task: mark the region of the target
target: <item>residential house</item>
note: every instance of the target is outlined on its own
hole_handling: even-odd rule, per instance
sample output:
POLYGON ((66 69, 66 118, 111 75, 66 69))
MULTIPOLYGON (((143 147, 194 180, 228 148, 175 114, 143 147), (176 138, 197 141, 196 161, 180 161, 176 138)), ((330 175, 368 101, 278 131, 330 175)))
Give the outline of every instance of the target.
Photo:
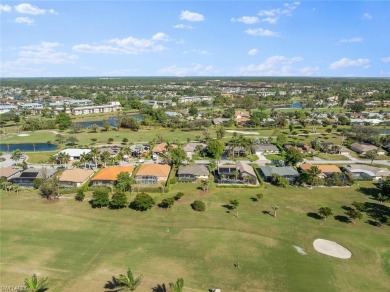
POLYGON ((115 157, 117 155, 121 148, 116 146, 111 147, 105 146, 107 147, 103 147, 99 148, 99 152, 100 156, 103 152, 107 152, 109 153, 111 157, 115 157))
POLYGON ((379 151, 377 152, 379 155, 383 155, 385 154, 383 150, 379 150, 379 149, 377 146, 365 143, 361 143, 355 142, 357 143, 354 143, 350 146, 351 150, 355 151, 356 153, 364 155, 368 152, 373 151, 379 151))
POLYGON ((0 170, 0 177, 3 178, 7 179, 7 180, 12 177, 18 173, 22 171, 22 169, 10 167, 1 167, 0 170))
POLYGON ((168 179, 171 168, 169 165, 155 164, 143 164, 139 169, 136 174, 135 176, 135 180, 137 184, 152 184, 165 183, 168 179))
MULTIPOLYGON (((164 153, 167 152, 167 148, 169 147, 167 143, 163 142, 164 143, 160 143, 154 146, 152 150, 153 154, 155 154, 159 155, 164 153)), ((170 147, 175 148, 179 147, 175 144, 170 144, 170 147)))
POLYGON ((249 121, 250 119, 250 113, 247 111, 235 111, 234 117, 234 121, 239 124, 243 124, 249 121))
POLYGON ((35 169, 37 168, 30 168, 18 173, 7 180, 12 183, 17 184, 22 187, 32 187, 35 179, 47 179, 52 177, 56 172, 56 170, 47 168, 35 169))
POLYGON ((195 182, 200 180, 204 180, 208 179, 209 173, 209 172, 208 168, 204 165, 190 165, 186 166, 179 166, 177 174, 179 182, 180 181, 186 181, 195 182))
POLYGON ((290 166, 279 167, 269 166, 262 166, 258 169, 260 170, 260 174, 264 179, 265 181, 269 182, 272 180, 272 176, 273 174, 277 174, 283 177, 289 181, 290 183, 294 183, 299 177, 299 174, 297 170, 290 166))
POLYGON ((255 185, 259 183, 255 172, 252 167, 248 164, 241 161, 239 161, 235 164, 230 165, 228 164, 218 164, 217 168, 216 177, 218 183, 227 184, 248 184, 255 185))
POLYGON ((384 178, 390 176, 390 171, 386 168, 381 168, 367 165, 359 164, 351 164, 353 165, 348 165, 343 167, 343 169, 349 173, 356 179, 368 179, 379 180, 384 178))
MULTIPOLYGON (((332 175, 334 173, 341 173, 341 171, 339 167, 335 165, 331 165, 320 164, 316 165, 315 166, 321 171, 321 175, 320 173, 319 177, 328 177, 332 175)), ((310 170, 313 165, 309 163, 303 163, 300 165, 300 169, 304 171, 306 171, 310 170)))
POLYGON ((193 154, 194 154, 197 152, 205 151, 207 148, 207 144, 203 143, 191 142, 186 144, 181 148, 185 151, 185 152, 188 158, 191 159, 193 154))
POLYGON ((109 186, 115 183, 117 179, 117 176, 122 172, 126 172, 130 174, 131 175, 135 167, 131 166, 114 166, 112 167, 107 167, 100 170, 91 180, 91 185, 94 186, 98 185, 101 186, 109 186))
POLYGON ((79 160, 82 154, 86 154, 92 151, 90 150, 92 149, 72 148, 68 148, 63 150, 62 150, 58 153, 57 154, 63 153, 69 155, 70 159, 70 161, 79 160))
POLYGON ((114 101, 116 102, 110 102, 109 104, 96 106, 92 106, 76 107, 71 109, 71 113, 74 115, 82 115, 91 114, 102 113, 117 112, 121 110, 121 106, 120 102, 114 101))
POLYGON ((213 99, 213 97, 207 96, 187 96, 183 97, 180 97, 178 100, 179 103, 189 103, 205 101, 212 101, 213 99))
POLYGON ((89 169, 81 169, 75 168, 77 169, 68 169, 63 172, 59 177, 58 182, 59 186, 68 187, 80 187, 85 183, 87 182, 90 177, 94 174, 94 171, 89 169))
POLYGON ((214 124, 217 125, 225 124, 229 122, 231 120, 228 118, 214 118, 213 121, 214 124))
POLYGON ((260 144, 256 145, 252 145, 251 149, 253 154, 255 154, 258 156, 269 154, 279 154, 280 152, 279 148, 275 145, 273 144, 260 144))

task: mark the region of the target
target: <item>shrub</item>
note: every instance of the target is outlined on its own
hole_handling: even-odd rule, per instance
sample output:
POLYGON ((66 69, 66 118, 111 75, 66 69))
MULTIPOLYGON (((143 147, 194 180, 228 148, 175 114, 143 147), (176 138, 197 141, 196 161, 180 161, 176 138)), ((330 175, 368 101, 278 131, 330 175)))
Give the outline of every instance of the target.
POLYGON ((174 196, 174 200, 178 201, 182 200, 181 199, 184 195, 184 193, 183 192, 179 192, 174 196))
POLYGON ((160 208, 164 208, 166 209, 170 208, 174 205, 175 199, 171 197, 172 198, 166 198, 161 201, 158 205, 160 208))
POLYGON ((138 211, 146 211, 151 208, 155 205, 155 202, 153 198, 149 195, 143 192, 144 193, 137 194, 135 198, 130 204, 130 208, 131 208, 138 211))
POLYGON ((84 200, 85 196, 84 191, 82 189, 78 189, 76 194, 75 196, 75 200, 80 202, 84 200))
POLYGON ((98 188, 93 191, 93 197, 92 195, 93 200, 91 202, 92 207, 94 208, 98 207, 99 208, 105 207, 109 205, 109 190, 106 188, 98 188))
POLYGON ((115 192, 110 201, 109 206, 112 209, 120 209, 126 207, 128 203, 126 195, 124 192, 115 192))
POLYGON ((39 188, 43 182, 43 180, 39 178, 35 178, 33 182, 33 185, 34 189, 39 189, 39 188))
POLYGON ((171 184, 176 184, 177 182, 177 178, 176 177, 172 177, 172 179, 171 177, 169 181, 170 183, 171 184))
POLYGON ((195 200, 191 205, 192 209, 196 211, 204 211, 206 210, 206 206, 204 202, 199 200, 195 200))

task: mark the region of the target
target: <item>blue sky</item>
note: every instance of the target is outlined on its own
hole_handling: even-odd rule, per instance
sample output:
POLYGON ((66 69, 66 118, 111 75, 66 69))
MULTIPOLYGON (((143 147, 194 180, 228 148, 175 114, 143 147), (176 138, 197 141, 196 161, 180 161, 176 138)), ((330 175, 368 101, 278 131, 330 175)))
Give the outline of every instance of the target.
POLYGON ((55 77, 78 76, 329 76, 352 77, 390 77, 390 1, 302 1, 298 2, 280 1, 161 1, 2 1, 0 5, 1 37, 1 77, 55 77))

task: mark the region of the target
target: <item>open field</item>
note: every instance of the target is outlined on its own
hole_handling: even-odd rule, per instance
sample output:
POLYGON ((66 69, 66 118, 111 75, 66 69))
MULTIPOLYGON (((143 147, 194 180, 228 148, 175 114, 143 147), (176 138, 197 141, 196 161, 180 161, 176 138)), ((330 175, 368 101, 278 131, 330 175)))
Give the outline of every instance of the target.
MULTIPOLYGON (((181 190, 186 195, 168 211, 155 208, 143 213, 128 209, 124 210, 92 209, 87 202, 77 203, 70 197, 54 204, 46 204, 32 191, 25 191, 17 196, 1 193, 1 285, 21 285, 24 278, 34 272, 49 277, 50 291, 104 291, 104 285, 111 277, 125 272, 130 266, 137 275, 143 273, 145 277, 137 291, 150 291, 159 284, 172 282, 182 276, 185 280, 185 291, 204 291, 214 286, 224 291, 388 291, 390 287, 390 226, 375 227, 367 223, 367 214, 357 224, 346 224, 331 218, 326 221, 313 219, 307 213, 316 212, 319 207, 328 206, 332 208, 334 215, 345 215, 342 207, 356 201, 368 202, 389 212, 390 204, 380 204, 355 188, 319 188, 309 189, 297 188, 281 189, 270 186, 263 189, 212 188, 206 193, 199 191, 197 183, 175 184, 169 195, 154 195, 158 201, 181 190), (322 255, 314 250, 312 243, 317 238, 333 240, 348 248, 353 254, 351 260, 343 260, 322 255), (193 212, 189 205, 195 199, 202 199, 207 205, 206 213, 193 212), (239 199, 239 219, 234 212, 222 207, 232 199, 239 199), (280 207, 276 218, 262 212, 269 211, 274 203, 280 207), (259 203, 253 202, 251 197, 260 192, 265 195, 259 203), (304 257, 294 249, 293 245, 301 247, 308 253, 304 257), (240 268, 235 268, 232 264, 240 262, 240 268)), ((374 185, 362 181, 361 185, 366 194, 374 185)))

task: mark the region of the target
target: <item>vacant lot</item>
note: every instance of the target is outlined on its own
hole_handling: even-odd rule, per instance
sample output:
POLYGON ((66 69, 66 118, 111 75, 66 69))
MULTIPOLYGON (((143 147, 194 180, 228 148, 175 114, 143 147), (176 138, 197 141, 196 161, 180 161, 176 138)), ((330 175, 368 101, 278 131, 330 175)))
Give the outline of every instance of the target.
POLYGON ((46 204, 31 190, 18 195, 1 194, 1 285, 22 285, 24 277, 34 273, 49 277, 50 291, 105 291, 104 286, 111 277, 125 272, 128 266, 137 274, 144 273, 144 280, 137 291, 150 291, 159 284, 172 282, 182 276, 185 280, 185 291, 204 291, 215 286, 225 291, 388 291, 390 287, 390 226, 376 227, 366 223, 370 218, 365 214, 362 220, 355 224, 339 222, 332 216, 325 221, 312 218, 318 207, 330 206, 335 216, 343 216, 345 211, 342 207, 356 201, 367 202, 384 212, 389 212, 390 204, 380 204, 369 197, 374 185, 368 183, 360 183, 364 193, 353 188, 328 188, 308 189, 298 188, 280 189, 269 186, 263 189, 225 189, 212 187, 206 194, 200 191, 197 184, 176 184, 169 195, 155 195, 157 202, 182 190, 186 195, 168 211, 157 208, 142 213, 128 209, 124 210, 92 209, 87 202, 78 203, 69 198, 54 204, 46 204), (353 255, 349 261, 321 255, 313 249, 312 243, 315 238, 334 240, 350 249, 353 255), (201 199, 207 204, 207 210, 202 213, 193 212, 189 205, 195 199, 201 199), (240 219, 235 217, 236 213, 225 206, 232 199, 237 199, 240 204, 238 209, 240 219), (273 205, 279 205, 277 219, 270 215, 273 205), (302 247, 308 255, 300 255, 293 246, 302 247), (252 198, 258 193, 263 193, 263 198, 257 203, 252 198), (239 269, 233 266, 239 262, 239 269))

